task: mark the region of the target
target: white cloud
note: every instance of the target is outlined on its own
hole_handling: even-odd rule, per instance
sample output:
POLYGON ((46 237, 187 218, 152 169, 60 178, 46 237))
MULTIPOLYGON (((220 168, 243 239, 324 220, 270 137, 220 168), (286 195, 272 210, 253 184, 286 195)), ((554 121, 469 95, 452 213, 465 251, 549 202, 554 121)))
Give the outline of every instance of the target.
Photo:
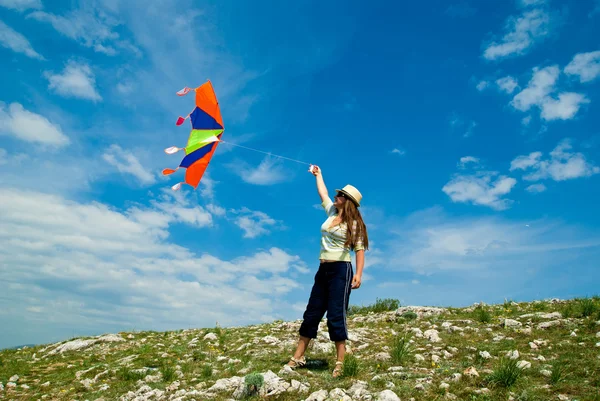
POLYGON ((511 76, 507 76, 496 80, 496 83, 500 89, 506 93, 510 94, 514 92, 514 91, 518 86, 518 82, 511 76))
POLYGON ((526 188, 527 191, 531 193, 540 193, 546 191, 547 187, 543 184, 532 184, 526 188))
POLYGON ((471 163, 477 165, 478 165, 480 161, 479 158, 478 158, 471 156, 463 156, 465 157, 461 157, 458 167, 463 169, 466 168, 469 163, 471 163))
POLYGON ((549 34, 550 17, 548 13, 541 9, 525 10, 519 17, 511 17, 507 20, 505 28, 507 32, 499 42, 494 41, 487 46, 483 55, 487 60, 493 60, 513 55, 522 55, 540 39, 549 34))
POLYGON ((248 166, 248 163, 241 163, 237 162, 229 165, 231 169, 243 179, 247 183, 258 185, 273 185, 285 181, 286 176, 280 164, 278 164, 274 158, 267 157, 255 168, 248 166))
POLYGON ((0 7, 3 7, 18 11, 18 12, 22 12, 30 9, 34 9, 38 10, 43 8, 41 0, 0 0, 0 7))
POLYGON ((244 238, 255 238, 259 236, 269 234, 273 228, 282 228, 282 223, 272 218, 263 212, 250 210, 244 207, 243 209, 231 211, 237 216, 234 219, 235 224, 244 231, 244 238))
POLYGON ((70 142, 68 137, 64 135, 60 126, 51 122, 43 116, 24 109, 22 105, 18 103, 12 103, 7 109, 4 103, 0 102, 0 134, 11 135, 21 140, 29 142, 34 142, 58 147, 67 146, 70 142))
POLYGON ((591 101, 584 95, 577 93, 567 92, 569 93, 562 93, 558 94, 558 100, 549 97, 544 100, 541 105, 541 117, 545 120, 549 121, 558 119, 565 120, 573 119, 583 104, 587 104, 591 101))
POLYGON ((524 89, 515 96, 511 102, 512 106, 521 111, 528 111, 532 106, 542 104, 543 102, 553 90, 560 73, 558 66, 550 66, 542 69, 536 68, 533 69, 533 75, 526 88, 524 89))
POLYGON ((402 156, 406 154, 406 151, 404 149, 398 148, 394 148, 391 152, 392 154, 396 154, 400 156, 402 156))
POLYGON ((476 85, 476 89, 479 91, 482 91, 489 87, 489 83, 488 81, 482 80, 476 85))
POLYGON ((448 195, 453 202, 471 203, 475 205, 481 205, 489 207, 495 210, 506 210, 513 201, 504 198, 512 189, 516 184, 516 179, 505 176, 498 176, 494 181, 493 178, 499 174, 495 172, 481 172, 471 175, 457 175, 441 189, 448 195))
POLYGON ((62 74, 53 74, 49 72, 45 72, 45 76, 49 81, 49 88, 62 96, 79 98, 91 100, 95 102, 103 100, 95 86, 95 76, 89 65, 70 61, 65 67, 62 74))
POLYGON ((522 111, 529 111, 533 106, 537 106, 541 111, 541 118, 548 121, 559 119, 565 120, 572 119, 577 113, 582 105, 589 103, 589 99, 585 96, 581 94, 569 92, 560 92, 557 99, 551 96, 556 90, 556 84, 560 74, 560 70, 557 65, 545 67, 541 69, 537 67, 533 69, 533 75, 526 88, 513 97, 511 104, 515 109, 522 111))
POLYGON ((31 58, 39 59, 40 60, 44 60, 44 57, 35 51, 29 41, 21 34, 17 32, 0 20, 0 45, 13 51, 17 53, 21 53, 31 58))
POLYGON ((588 177, 592 175, 600 173, 600 168, 587 161, 584 155, 578 152, 571 152, 572 146, 570 140, 563 140, 550 153, 550 157, 544 159, 541 152, 533 152, 525 156, 519 156, 512 161, 510 171, 518 170, 531 171, 529 174, 524 176, 523 179, 529 181, 536 181, 544 179, 551 179, 555 181, 561 181, 583 177, 588 177))
MULTIPOLYGON (((136 208, 121 212, 101 203, 80 203, 38 192, 0 189, 0 257, 5 268, 2 273, 4 295, 0 301, 3 318, 24 319, 25 326, 41 328, 34 342, 48 342, 50 337, 66 338, 71 335, 68 328, 77 326, 79 330, 102 332, 135 328, 162 330, 179 327, 208 327, 218 321, 223 325, 260 323, 269 315, 286 316, 289 312, 280 298, 297 286, 286 277, 291 271, 306 272, 306 266, 300 258, 275 247, 226 260, 204 253, 198 254, 168 241, 170 224, 178 221, 179 217, 169 213, 167 207, 159 208, 165 200, 157 201, 156 206, 144 209, 136 208), (259 289, 273 285, 273 291, 267 294, 259 289), (54 324, 60 327, 51 332, 54 324), (202 308, 203 314, 194 313, 202 308), (257 288, 247 288, 251 283, 257 288)), ((0 346, 17 341, 3 332, 0 336, 0 346)))
POLYGON ((123 150, 119 145, 113 144, 105 151, 102 157, 105 161, 114 166, 122 173, 130 174, 137 178, 142 184, 152 184, 156 182, 155 176, 142 166, 137 157, 129 151, 123 150))
POLYGON ((49 23, 60 33, 69 38, 78 42, 85 47, 92 48, 94 51, 108 55, 113 55, 117 54, 117 48, 127 50, 139 56, 140 51, 128 41, 121 39, 117 32, 117 27, 121 25, 115 14, 110 12, 109 8, 101 8, 97 4, 90 2, 83 2, 80 7, 71 11, 63 16, 41 11, 36 11, 28 15, 28 18, 33 18, 39 21, 49 23))
POLYGON ((582 53, 576 54, 570 63, 564 68, 564 72, 569 75, 574 75, 579 76, 580 82, 584 83, 592 81, 600 76, 600 51, 593 51, 595 52, 582 53))

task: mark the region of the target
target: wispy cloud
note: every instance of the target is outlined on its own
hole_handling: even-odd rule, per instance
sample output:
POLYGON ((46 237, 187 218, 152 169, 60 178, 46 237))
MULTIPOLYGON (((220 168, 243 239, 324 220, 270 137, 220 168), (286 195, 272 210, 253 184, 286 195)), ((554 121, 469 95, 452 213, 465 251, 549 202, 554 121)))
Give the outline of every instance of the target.
POLYGON ((239 175, 245 182, 256 185, 272 185, 286 181, 286 175, 282 168, 280 163, 275 159, 271 157, 265 157, 258 166, 254 167, 245 162, 236 162, 229 165, 233 172, 239 175))
POLYGON ((447 7, 446 11, 445 11, 447 15, 454 18, 458 17, 461 18, 467 18, 472 16, 476 14, 477 10, 465 1, 462 1, 455 4, 451 4, 451 5, 447 7))
POLYGON ((585 83, 590 82, 600 76, 600 51, 593 51, 595 52, 582 53, 576 54, 570 63, 565 67, 564 72, 569 75, 574 75, 578 76, 581 83, 585 83))
POLYGON ((27 142, 38 143, 48 145, 55 147, 62 147, 68 145, 70 142, 69 138, 63 133, 60 126, 51 122, 47 119, 40 115, 27 110, 19 103, 12 103, 7 108, 5 103, 0 102, 0 134, 10 135, 27 142))
POLYGON ((32 18, 42 22, 50 23, 58 32, 88 48, 92 48, 94 51, 108 55, 113 55, 117 54, 117 49, 125 49, 135 54, 139 54, 139 50, 128 41, 120 38, 117 27, 121 24, 114 13, 109 13, 109 9, 100 7, 94 3, 84 3, 77 9, 73 10, 63 16, 41 11, 36 11, 28 15, 28 18, 32 18))
MULTIPOLYGON (((477 272, 486 272, 486 277, 507 275, 514 276, 508 279, 511 288, 518 284, 524 286, 531 280, 522 279, 523 274, 531 273, 532 265, 540 266, 542 276, 548 269, 560 268, 564 257, 575 258, 579 253, 571 251, 600 247, 600 234, 594 234, 569 226, 563 222, 549 220, 523 221, 513 221, 499 217, 449 217, 438 207, 417 212, 392 227, 393 238, 385 246, 389 248, 387 265, 391 269, 413 271, 423 275, 440 274, 445 271, 452 276, 444 276, 444 280, 449 279, 463 281, 466 276, 476 275, 474 280, 481 283, 486 282, 477 272)), ((493 279, 494 285, 499 284, 493 279)))
POLYGON ((477 125, 476 121, 470 120, 465 120, 461 117, 455 112, 450 116, 450 126, 454 131, 462 133, 462 136, 465 138, 470 137, 473 133, 473 131, 477 125))
POLYGON ((523 177, 524 180, 531 181, 536 181, 546 179, 551 179, 555 181, 561 181, 589 176, 600 173, 600 167, 596 166, 587 160, 583 154, 579 152, 571 152, 572 146, 570 139, 565 139, 558 144, 550 153, 548 158, 543 158, 543 153, 539 151, 517 157, 511 163, 510 171, 521 170, 531 172, 523 177))
POLYGON ((505 25, 506 34, 498 41, 493 41, 486 46, 483 55, 487 60, 494 60, 503 58, 508 56, 525 54, 534 44, 550 33, 550 15, 543 9, 536 8, 531 10, 525 10, 522 14, 517 17, 511 16, 507 21, 505 25))
POLYGON ((514 96, 511 105, 516 109, 522 111, 528 111, 534 106, 538 107, 541 111, 541 118, 548 121, 560 119, 565 120, 572 119, 578 112, 582 105, 589 103, 589 99, 585 95, 571 92, 562 92, 552 96, 557 91, 556 86, 560 73, 559 66, 553 65, 541 69, 537 67, 533 69, 533 73, 527 87, 514 96))
POLYGON ((543 184, 532 184, 526 188, 527 191, 531 193, 540 193, 546 191, 547 187, 543 184))
POLYGON ((476 89, 481 92, 482 91, 489 87, 490 84, 489 81, 482 80, 476 85, 476 89))
POLYGON ((462 169, 466 168, 469 164, 475 165, 479 165, 480 159, 472 156, 464 156, 466 157, 461 157, 459 163, 458 162, 458 167, 462 169))
POLYGON ((0 20, 0 45, 13 51, 17 53, 21 53, 31 58, 42 60, 45 58, 35 51, 29 41, 21 34, 17 32, 0 20))
POLYGON ((143 184, 152 184, 156 182, 156 177, 145 168, 141 164, 137 157, 132 152, 122 149, 119 145, 113 144, 105 151, 102 157, 108 163, 116 167, 120 173, 131 174, 143 184))
POLYGON ((252 211, 245 207, 239 210, 235 210, 231 211, 236 215, 234 219, 235 224, 243 230, 244 234, 244 238, 254 238, 271 233, 271 229, 280 229, 283 227, 282 222, 276 220, 272 218, 265 213, 260 211, 252 211))
POLYGON ((25 10, 33 9, 38 10, 43 8, 41 0, 0 0, 0 7, 4 7, 10 9, 20 12, 27 11, 25 10))
POLYGON ((46 71, 44 74, 49 82, 49 89, 62 96, 86 99, 96 102, 103 100, 96 88, 95 76, 92 70, 88 64, 69 61, 61 74, 56 74, 46 71))
POLYGON ((404 149, 400 148, 395 148, 390 152, 393 154, 395 154, 399 156, 402 156, 406 154, 406 151, 404 149))

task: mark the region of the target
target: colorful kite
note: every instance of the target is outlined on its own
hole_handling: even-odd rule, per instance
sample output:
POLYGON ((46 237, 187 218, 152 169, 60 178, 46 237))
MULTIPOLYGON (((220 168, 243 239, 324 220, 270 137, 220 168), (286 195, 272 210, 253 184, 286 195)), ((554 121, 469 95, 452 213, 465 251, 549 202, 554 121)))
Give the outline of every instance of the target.
POLYGON ((186 168, 185 180, 172 186, 172 190, 178 190, 185 183, 196 189, 208 165, 221 138, 224 128, 218 102, 212 85, 209 81, 194 89, 186 87, 178 92, 177 96, 184 96, 193 90, 196 94, 196 107, 184 118, 179 116, 176 125, 181 126, 186 119, 190 118, 192 129, 185 148, 171 147, 164 150, 168 154, 174 154, 180 150, 184 150, 186 155, 177 169, 163 169, 163 175, 171 175, 180 168, 186 168))

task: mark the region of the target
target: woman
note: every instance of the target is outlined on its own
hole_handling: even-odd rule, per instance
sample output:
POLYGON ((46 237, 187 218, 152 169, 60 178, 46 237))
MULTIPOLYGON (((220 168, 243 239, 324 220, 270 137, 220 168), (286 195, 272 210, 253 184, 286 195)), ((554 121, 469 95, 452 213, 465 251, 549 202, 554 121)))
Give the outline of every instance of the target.
POLYGON ((304 354, 311 340, 316 337, 319 324, 326 311, 330 339, 335 342, 337 357, 333 377, 338 377, 341 373, 345 352, 345 345, 348 338, 346 315, 351 289, 357 289, 361 286, 362 273, 364 265, 364 253, 368 246, 368 238, 365 225, 359 210, 362 195, 354 186, 347 185, 336 193, 333 203, 329 197, 319 166, 312 166, 309 171, 316 177, 317 189, 328 217, 321 227, 321 240, 320 265, 318 270, 299 332, 300 336, 296 352, 287 365, 293 369, 306 364, 304 354), (353 273, 350 251, 356 252, 356 274, 353 273))

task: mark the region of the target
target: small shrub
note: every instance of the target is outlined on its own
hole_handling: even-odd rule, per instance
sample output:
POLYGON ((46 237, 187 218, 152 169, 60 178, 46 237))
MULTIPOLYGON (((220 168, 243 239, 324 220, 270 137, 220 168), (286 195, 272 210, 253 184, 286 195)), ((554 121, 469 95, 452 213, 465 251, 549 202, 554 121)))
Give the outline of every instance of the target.
POLYGON ((570 302, 566 304, 566 305, 562 310, 562 314, 564 318, 571 318, 575 316, 576 314, 575 308, 573 303, 571 302, 570 302))
POLYGON ((397 310, 400 306, 400 302, 396 299, 381 299, 377 298, 375 304, 366 306, 362 306, 352 305, 348 308, 348 316, 358 314, 366 314, 370 312, 378 313, 383 312, 397 310))
POLYGON ((401 315, 401 317, 407 320, 412 320, 417 319, 418 315, 414 312, 412 311, 407 311, 401 315))
POLYGON ((203 366, 202 371, 201 373, 203 378, 208 378, 212 376, 213 372, 213 370, 211 366, 207 364, 203 366))
POLYGON ((595 302, 593 298, 584 298, 579 300, 579 305, 580 313, 582 317, 587 317, 591 316, 598 310, 598 306, 595 302))
POLYGON ((550 382, 554 385, 559 383, 565 380, 566 376, 566 366, 563 362, 558 362, 554 364, 552 368, 552 372, 550 376, 550 382))
POLYGON ((379 313, 380 312, 392 311, 398 309, 400 305, 399 300, 395 299, 388 298, 386 299, 381 299, 377 298, 376 301, 375 305, 373 307, 373 312, 379 313))
POLYGON ((121 367, 116 373, 117 378, 118 378, 123 381, 135 381, 143 379, 146 375, 146 371, 142 372, 134 371, 129 368, 125 367, 121 367))
POLYGON ((474 311, 474 315, 476 320, 482 323, 490 323, 492 319, 491 313, 480 305, 476 307, 474 311))
POLYGON ((488 376, 487 381, 491 384, 507 388, 509 388, 515 384, 522 375, 522 371, 517 365, 517 361, 512 359, 501 358, 500 362, 494 370, 493 373, 488 376))
POLYGON ((160 367, 160 371, 162 375, 162 378, 164 382, 172 382, 175 378, 176 373, 174 368, 168 365, 164 365, 160 367))
POLYGON ((536 311, 545 311, 549 308, 547 308, 547 304, 544 302, 534 302, 533 305, 533 309, 536 311))
POLYGON ((264 383, 264 378, 262 374, 255 372, 254 372, 246 376, 245 377, 245 382, 247 391, 249 395, 253 395, 257 393, 264 383))
POLYGON ((395 364, 400 364, 405 361, 412 351, 410 347, 410 336, 405 335, 401 337, 395 337, 392 344, 391 350, 391 354, 392 362, 397 363, 395 364))
POLYGON ((342 375, 345 377, 351 377, 356 376, 359 370, 359 367, 358 360, 355 356, 350 354, 345 356, 343 366, 342 375))

